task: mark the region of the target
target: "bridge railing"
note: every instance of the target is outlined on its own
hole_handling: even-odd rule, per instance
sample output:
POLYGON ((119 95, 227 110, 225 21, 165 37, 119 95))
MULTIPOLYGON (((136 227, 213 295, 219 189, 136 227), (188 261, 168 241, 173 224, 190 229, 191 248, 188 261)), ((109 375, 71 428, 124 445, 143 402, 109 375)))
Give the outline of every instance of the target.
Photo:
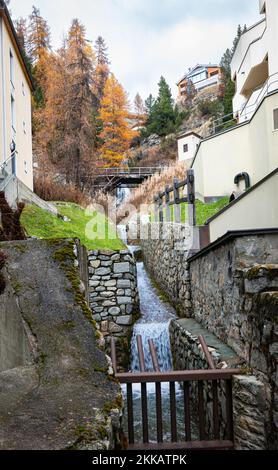
POLYGON ((165 167, 130 167, 132 168, 126 167, 116 167, 112 168, 98 168, 96 172, 97 176, 116 176, 133 175, 144 176, 148 175, 152 175, 157 172, 161 172, 164 168, 165 167))
POLYGON ((180 182, 177 178, 175 178, 172 186, 166 186, 164 191, 159 193, 154 197, 155 211, 155 222, 172 222, 181 223, 181 203, 188 203, 188 222, 190 226, 196 226, 196 209, 195 202, 196 198, 195 193, 195 181, 194 170, 191 169, 187 171, 186 178, 180 182), (187 195, 181 195, 181 189, 185 190, 187 187, 187 195), (174 209, 172 212, 172 206, 174 209))

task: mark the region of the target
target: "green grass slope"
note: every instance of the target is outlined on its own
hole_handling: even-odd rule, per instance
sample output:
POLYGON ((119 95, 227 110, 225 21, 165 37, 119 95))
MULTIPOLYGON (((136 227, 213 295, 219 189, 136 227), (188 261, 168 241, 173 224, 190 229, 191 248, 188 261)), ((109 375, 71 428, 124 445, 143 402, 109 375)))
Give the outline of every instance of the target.
POLYGON ((28 235, 44 239, 69 238, 79 238, 82 244, 90 250, 100 249, 115 250, 125 249, 125 244, 118 238, 115 226, 102 214, 95 212, 86 210, 75 204, 71 204, 67 203, 63 204, 55 204, 61 216, 67 217, 70 221, 65 221, 33 205, 26 206, 21 217, 21 222, 28 235))

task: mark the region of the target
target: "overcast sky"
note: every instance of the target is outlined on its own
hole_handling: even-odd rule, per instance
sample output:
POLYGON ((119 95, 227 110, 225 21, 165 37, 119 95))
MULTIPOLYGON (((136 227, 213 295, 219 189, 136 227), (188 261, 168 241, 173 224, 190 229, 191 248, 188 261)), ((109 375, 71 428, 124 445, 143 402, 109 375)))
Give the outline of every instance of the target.
POLYGON ((218 63, 225 49, 231 46, 238 24, 250 25, 259 19, 258 0, 10 0, 13 18, 30 14, 33 4, 40 8, 42 16, 46 18, 52 30, 52 44, 54 48, 58 47, 73 18, 78 17, 86 26, 88 39, 94 41, 99 34, 105 38, 108 46, 112 70, 128 92, 132 102, 137 91, 145 98, 151 93, 157 95, 157 83, 161 75, 164 75, 171 86, 174 95, 176 95, 176 82, 189 68, 199 63, 218 63))

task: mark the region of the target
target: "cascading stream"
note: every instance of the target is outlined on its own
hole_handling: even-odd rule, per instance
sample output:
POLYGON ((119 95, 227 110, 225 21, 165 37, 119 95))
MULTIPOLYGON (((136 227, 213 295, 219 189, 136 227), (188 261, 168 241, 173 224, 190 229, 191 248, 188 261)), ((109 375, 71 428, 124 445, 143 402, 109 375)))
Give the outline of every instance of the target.
POLYGON ((137 334, 142 336, 146 367, 147 371, 153 370, 151 358, 149 349, 148 340, 153 338, 156 349, 159 364, 162 371, 172 370, 172 362, 169 335, 169 322, 176 317, 175 311, 171 306, 160 299, 156 290, 153 286, 142 262, 137 264, 138 291, 139 290, 141 317, 134 327, 131 351, 132 351, 131 366, 131 371, 139 371, 139 363, 136 340, 137 334))
MULTIPOLYGON (((140 302, 141 318, 134 326, 131 349, 131 370, 134 372, 139 371, 139 362, 136 337, 141 334, 145 358, 145 363, 147 371, 152 371, 153 367, 149 349, 148 338, 154 341, 159 364, 161 371, 167 371, 172 370, 172 359, 169 334, 169 324, 172 319, 176 318, 176 313, 174 308, 166 302, 160 299, 158 292, 154 287, 147 273, 143 263, 139 262, 137 265, 137 273, 140 302)), ((133 384, 134 425, 135 437, 137 442, 142 441, 141 399, 141 385, 133 384)), ((162 392, 163 426, 164 441, 171 441, 169 383, 164 383, 161 388, 162 392)), ((156 397, 154 384, 148 384, 147 388, 148 394, 148 412, 150 441, 155 443, 156 429, 156 397)), ((184 416, 182 411, 183 405, 179 406, 183 399, 183 392, 177 383, 176 385, 177 415, 177 421, 179 438, 184 438, 184 416)), ((127 392, 124 386, 123 393, 127 392)), ((131 251, 134 247, 130 247, 131 251)))

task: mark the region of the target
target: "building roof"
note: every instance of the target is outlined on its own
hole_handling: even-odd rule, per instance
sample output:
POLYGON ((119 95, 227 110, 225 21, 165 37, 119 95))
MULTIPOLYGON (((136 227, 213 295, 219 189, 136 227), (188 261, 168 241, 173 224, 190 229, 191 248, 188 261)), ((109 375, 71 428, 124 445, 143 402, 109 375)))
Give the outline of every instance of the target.
POLYGON ((179 139, 191 136, 192 135, 193 135, 198 138, 201 139, 203 138, 200 135, 193 131, 186 131, 188 132, 181 133, 178 137, 177 139, 179 140, 179 139))
POLYGON ((31 90, 34 90, 34 84, 32 76, 26 60, 26 58, 22 49, 12 20, 8 9, 4 0, 0 0, 0 15, 4 21, 15 48, 16 52, 25 74, 27 80, 31 90))
POLYGON ((193 73, 195 72, 199 69, 216 68, 220 68, 219 64, 197 64, 194 68, 189 70, 177 83, 178 86, 180 82, 189 77, 195 74, 193 73))

